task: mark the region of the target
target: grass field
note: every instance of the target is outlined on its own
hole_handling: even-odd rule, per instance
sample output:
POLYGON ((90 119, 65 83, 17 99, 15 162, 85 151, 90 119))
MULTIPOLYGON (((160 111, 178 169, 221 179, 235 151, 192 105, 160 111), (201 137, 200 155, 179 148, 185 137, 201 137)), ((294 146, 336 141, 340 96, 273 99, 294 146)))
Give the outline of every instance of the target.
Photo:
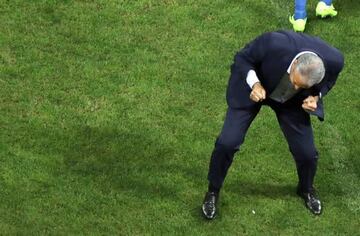
POLYGON ((221 128, 226 108, 225 91, 233 55, 250 40, 263 32, 291 28, 286 18, 293 12, 293 1, 238 0, 214 1, 196 0, 76 0, 0 0, 0 235, 175 235, 360 235, 360 66, 360 2, 356 0, 339 0, 334 2, 339 14, 336 18, 322 20, 315 17, 316 0, 309 0, 307 33, 319 36, 341 50, 345 56, 345 67, 334 89, 325 98, 326 114, 325 123, 312 119, 320 160, 315 183, 324 205, 324 213, 319 217, 312 216, 295 193, 297 179, 293 160, 271 109, 264 107, 249 130, 247 137, 230 170, 222 191, 219 218, 209 223, 201 217, 200 208, 207 185, 206 179, 210 155, 215 139, 221 128))

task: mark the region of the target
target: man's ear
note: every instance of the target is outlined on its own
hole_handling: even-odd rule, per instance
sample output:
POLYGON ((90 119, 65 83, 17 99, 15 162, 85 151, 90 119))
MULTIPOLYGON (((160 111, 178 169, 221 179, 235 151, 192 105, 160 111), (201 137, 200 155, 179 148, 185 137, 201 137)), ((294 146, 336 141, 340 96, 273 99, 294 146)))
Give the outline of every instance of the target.
POLYGON ((298 63, 298 59, 295 59, 293 63, 294 66, 295 64, 295 67, 298 63))
POLYGON ((292 73, 293 69, 294 71, 296 67, 298 62, 298 58, 297 60, 296 58, 291 66, 290 70, 292 73))

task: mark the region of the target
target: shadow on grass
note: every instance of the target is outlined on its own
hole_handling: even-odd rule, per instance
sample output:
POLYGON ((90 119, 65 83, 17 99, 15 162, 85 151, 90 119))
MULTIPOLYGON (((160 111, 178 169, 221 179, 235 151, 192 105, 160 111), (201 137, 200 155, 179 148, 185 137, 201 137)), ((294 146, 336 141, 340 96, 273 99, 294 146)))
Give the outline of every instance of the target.
POLYGON ((158 133, 152 133, 151 128, 141 127, 125 132, 112 127, 95 127, 83 126, 64 129, 57 127, 38 128, 34 126, 22 131, 25 139, 20 142, 21 147, 34 154, 40 154, 45 158, 62 157, 61 164, 54 173, 55 178, 63 178, 66 182, 73 179, 87 183, 91 183, 91 187, 104 192, 115 192, 121 194, 128 193, 132 196, 143 198, 148 197, 156 199, 164 198, 175 201, 182 201, 183 191, 187 187, 202 184, 203 177, 199 166, 189 164, 188 160, 184 160, 184 153, 177 153, 176 148, 169 143, 158 133))
POLYGON ((292 185, 286 184, 262 183, 257 183, 251 182, 241 181, 239 182, 234 182, 229 184, 228 187, 228 191, 230 191, 234 193, 239 194, 239 196, 244 196, 248 197, 249 196, 259 197, 276 198, 282 198, 290 196, 296 196, 296 184, 292 185))
POLYGON ((173 150, 167 146, 158 138, 154 137, 149 133, 142 134, 135 132, 122 132, 109 128, 96 128, 84 127, 77 131, 80 132, 74 136, 78 137, 78 141, 72 144, 64 153, 64 163, 68 169, 74 174, 82 176, 87 176, 99 183, 98 187, 107 188, 113 188, 120 191, 134 191, 141 195, 143 194, 165 196, 175 194, 174 190, 169 186, 159 181, 161 177, 173 171, 174 167, 168 164, 168 158, 174 155, 173 150))

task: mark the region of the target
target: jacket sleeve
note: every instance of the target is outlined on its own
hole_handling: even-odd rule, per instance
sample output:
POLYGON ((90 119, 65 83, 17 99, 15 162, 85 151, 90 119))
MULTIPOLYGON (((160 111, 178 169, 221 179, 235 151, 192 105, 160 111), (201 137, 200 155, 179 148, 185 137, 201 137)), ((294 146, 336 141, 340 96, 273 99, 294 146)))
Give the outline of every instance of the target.
POLYGON ((335 84, 339 74, 343 68, 344 66, 344 59, 343 55, 339 52, 338 52, 335 58, 330 61, 326 61, 326 71, 325 76, 323 80, 320 84, 316 85, 316 89, 321 93, 321 97, 324 97, 332 88, 335 84))
POLYGON ((240 77, 241 78, 245 79, 249 71, 252 70, 256 71, 259 67, 264 57, 266 56, 271 32, 270 33, 266 33, 261 35, 249 43, 240 51, 236 54, 234 59, 236 67, 239 69, 240 77))

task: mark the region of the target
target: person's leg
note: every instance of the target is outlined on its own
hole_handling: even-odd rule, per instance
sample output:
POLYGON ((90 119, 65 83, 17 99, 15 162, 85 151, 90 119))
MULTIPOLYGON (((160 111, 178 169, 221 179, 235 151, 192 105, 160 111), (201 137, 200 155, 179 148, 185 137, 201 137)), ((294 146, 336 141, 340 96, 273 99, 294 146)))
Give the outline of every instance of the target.
POLYGON ((306 7, 307 1, 305 0, 295 0, 295 6, 294 15, 290 16, 289 20, 290 22, 293 26, 294 31, 301 32, 305 31, 305 27, 307 19, 306 7))
POLYGON ((209 167, 208 177, 209 183, 209 191, 214 191, 218 192, 222 186, 224 180, 228 170, 233 160, 234 154, 239 150, 240 146, 243 142, 247 131, 251 123, 257 114, 261 106, 255 106, 251 109, 236 109, 228 108, 226 116, 222 130, 220 134, 215 143, 215 147, 212 153, 210 162, 209 167))
POLYGON ((297 108, 292 107, 282 108, 276 107, 278 108, 273 108, 275 111, 281 128, 288 143, 290 151, 294 158, 296 164, 299 181, 298 186, 298 194, 303 197, 308 208, 315 214, 320 214, 321 210, 321 203, 314 194, 313 183, 317 168, 318 153, 315 147, 313 133, 311 124, 310 115, 304 111, 301 107, 297 108))
POLYGON ((320 0, 323 2, 327 5, 330 6, 332 4, 332 0, 320 0))
POLYGON ((216 141, 214 150, 213 150, 209 166, 208 178, 209 182, 208 191, 205 196, 202 207, 202 210, 205 218, 212 219, 216 216, 217 211, 217 205, 220 189, 221 188, 228 170, 233 160, 235 152, 239 150, 241 144, 243 143, 246 132, 251 123, 260 109, 260 105, 257 105, 250 109, 236 109, 228 108, 222 131, 216 141))
POLYGON ((300 19, 305 19, 307 16, 306 7, 307 1, 305 0, 295 0, 295 4, 294 17, 295 20, 300 19))
POLYGON ((307 113, 301 108, 280 108, 274 109, 281 128, 288 143, 290 151, 293 156, 297 166, 298 175, 299 179, 299 186, 302 192, 307 192, 311 191, 314 177, 316 172, 317 160, 318 155, 315 147, 313 133, 309 114, 307 113))

